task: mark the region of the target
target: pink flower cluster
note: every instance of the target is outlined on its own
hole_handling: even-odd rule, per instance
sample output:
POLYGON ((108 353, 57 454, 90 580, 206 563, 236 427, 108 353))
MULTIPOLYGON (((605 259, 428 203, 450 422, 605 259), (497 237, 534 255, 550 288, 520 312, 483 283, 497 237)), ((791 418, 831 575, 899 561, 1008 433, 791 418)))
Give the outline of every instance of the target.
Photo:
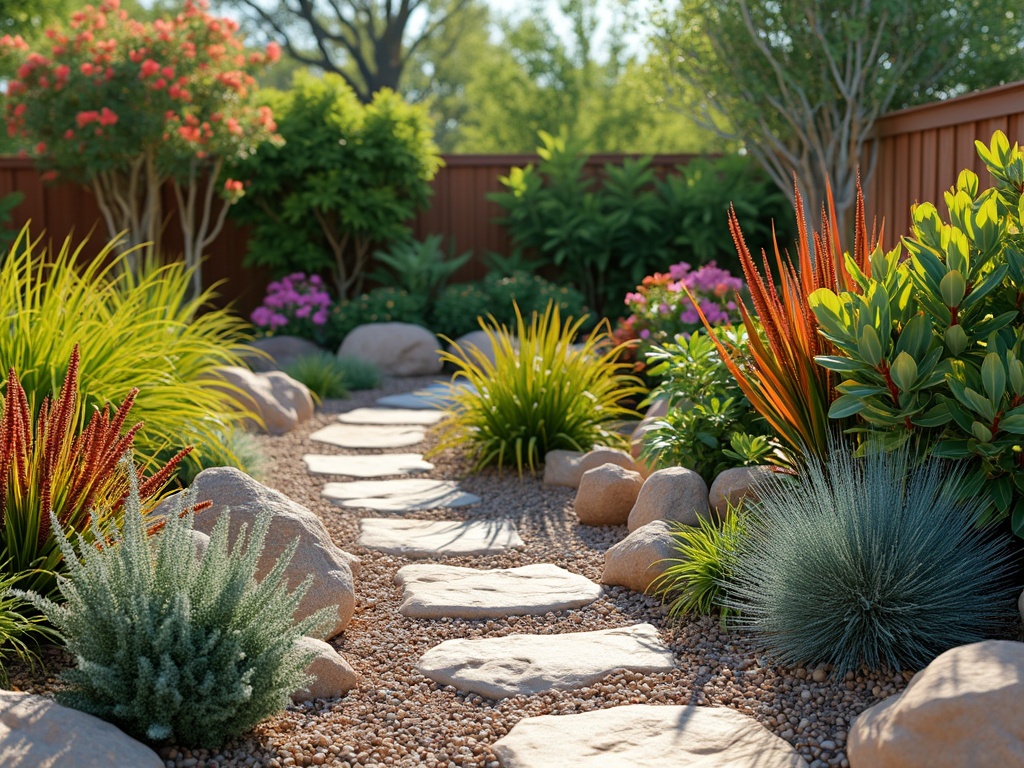
POLYGON ((618 324, 617 336, 621 339, 637 338, 650 343, 661 343, 672 340, 677 335, 687 336, 702 325, 697 306, 712 325, 732 324, 739 320, 736 294, 745 289, 743 280, 720 268, 713 261, 694 269, 688 262, 680 262, 671 266, 667 273, 656 273, 645 278, 635 291, 626 294, 625 303, 632 314, 618 324), (687 294, 687 289, 697 302, 696 307, 687 294))
POLYGON ((304 272, 296 272, 268 285, 263 304, 252 312, 250 320, 267 335, 279 332, 309 337, 309 326, 322 327, 328 322, 332 301, 319 275, 306 276, 304 272))

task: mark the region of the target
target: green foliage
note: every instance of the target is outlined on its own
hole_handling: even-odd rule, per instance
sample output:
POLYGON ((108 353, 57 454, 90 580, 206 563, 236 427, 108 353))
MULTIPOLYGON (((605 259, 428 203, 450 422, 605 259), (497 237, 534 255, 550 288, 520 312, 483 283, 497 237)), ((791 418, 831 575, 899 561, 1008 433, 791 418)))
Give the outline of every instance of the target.
POLYGON ((244 348, 246 324, 226 310, 211 308, 212 291, 190 295, 191 272, 179 263, 149 270, 136 277, 121 268, 125 256, 113 256, 110 243, 92 261, 82 258, 83 243, 72 250, 70 239, 50 254, 30 238, 27 229, 22 232, 0 269, 0 315, 8 319, 4 334, 0 334, 0 358, 5 366, 17 370, 31 402, 41 403, 45 395, 58 390, 75 344, 80 347, 82 396, 91 408, 119 402, 135 387, 139 390, 132 414, 146 425, 135 441, 139 459, 147 465, 166 447, 180 447, 183 434, 195 440, 199 452, 217 444, 224 430, 246 416, 237 410, 234 397, 215 386, 210 376, 217 367, 242 365, 239 354, 244 348))
POLYGON ((739 550, 746 535, 746 520, 743 511, 730 508, 720 524, 699 515, 697 527, 674 522, 671 535, 678 557, 670 559, 670 564, 651 586, 652 592, 660 597, 668 606, 670 617, 678 622, 689 614, 707 615, 717 608, 724 624, 732 611, 725 598, 733 579, 733 574, 739 550))
POLYGON ((818 363, 844 377, 828 415, 835 419, 857 415, 857 431, 869 446, 894 447, 921 435, 932 441, 935 456, 970 460, 980 491, 997 519, 1010 516, 1015 533, 1024 536, 1024 465, 1021 461, 1024 424, 1024 315, 1020 310, 1024 287, 1024 217, 1020 190, 1024 174, 1024 153, 998 132, 989 147, 977 145, 996 182, 996 187, 980 192, 977 175, 965 170, 945 197, 949 220, 945 223, 931 202, 914 207, 912 236, 902 240, 910 258, 902 259, 899 247, 887 254, 876 248, 867 271, 853 271, 858 289, 839 293, 822 288, 811 295, 811 305, 824 334, 835 346, 838 354, 818 356, 818 363))
POLYGON ((500 314, 502 309, 494 306, 484 281, 466 283, 458 283, 447 286, 440 292, 431 309, 431 327, 440 335, 455 339, 479 328, 479 318, 486 318, 489 313, 500 314))
POLYGON ((337 356, 337 360, 343 375, 343 382, 348 389, 354 391, 374 389, 381 385, 381 372, 373 363, 356 357, 346 356, 337 356))
MULTIPOLYGON (((723 470, 735 467, 763 464, 772 459, 774 447, 768 436, 768 426, 751 406, 723 361, 713 341, 705 334, 696 332, 688 339, 678 336, 676 342, 654 347, 647 355, 650 376, 662 378, 647 399, 665 398, 669 403, 669 412, 644 435, 642 459, 659 468, 681 466, 695 470, 709 483, 723 470)), ((746 331, 716 327, 712 333, 741 350, 747 346, 746 331)))
POLYGON ((6 254, 16 238, 16 234, 7 228, 11 221, 13 210, 23 202, 24 198, 24 194, 20 192, 16 191, 0 198, 0 253, 6 254))
POLYGON ((475 346, 443 353, 441 358, 456 367, 453 382, 465 381, 473 387, 457 390, 452 415, 442 423, 437 451, 456 446, 465 446, 476 466, 515 464, 521 476, 525 467, 533 472, 551 449, 587 450, 598 444, 615 445, 623 443, 623 437, 610 428, 610 422, 633 414, 621 401, 644 391, 639 381, 625 372, 628 367, 617 361, 622 348, 609 345, 610 330, 606 321, 577 346, 573 346, 583 321, 567 318, 563 324, 559 309, 551 302, 542 315, 535 312, 527 323, 517 309, 514 333, 491 318, 485 328, 496 357, 493 362, 475 346))
POLYGON ((240 735, 287 705, 290 693, 309 682, 303 671, 311 656, 295 647, 298 638, 329 626, 330 607, 296 624, 291 615, 312 581, 310 576, 291 594, 284 573, 298 542, 293 542, 259 583, 255 576, 270 522, 269 512, 261 515, 247 536, 244 525, 229 548, 227 514, 222 515, 213 529, 207 550, 198 558, 192 536, 193 512, 167 514, 165 528, 148 537, 134 481, 125 506, 124 526, 105 547, 92 547, 80 538, 77 549, 61 530, 59 542, 69 568, 69 578, 59 584, 63 605, 29 594, 76 659, 78 665, 61 675, 67 686, 57 692, 59 702, 108 720, 133 737, 153 743, 168 742, 214 748, 240 735))
POLYGON ((391 90, 380 90, 364 105, 339 76, 328 74, 321 78, 299 72, 290 92, 265 94, 265 101, 273 107, 284 144, 266 143, 231 171, 236 177, 246 181, 246 195, 234 213, 252 228, 246 264, 266 265, 280 275, 296 271, 332 274, 338 299, 359 292, 373 249, 409 236, 408 221, 427 204, 431 192, 429 184, 441 163, 431 137, 431 126, 424 107, 408 104, 391 90))
POLYGON ((517 248, 536 253, 542 263, 553 265, 582 291, 590 307, 607 308, 620 303, 623 295, 655 269, 682 259, 696 265, 713 259, 726 268, 738 264, 726 224, 730 203, 753 213, 752 222, 758 231, 769 231, 772 217, 781 221, 788 205, 782 196, 771 191, 769 183, 743 158, 696 162, 694 167, 680 166, 677 174, 658 181, 648 158, 622 160, 622 164, 606 163, 601 170, 601 184, 588 166, 580 144, 563 130, 557 137, 541 131, 540 165, 514 169, 500 181, 507 190, 488 196, 503 208, 503 222, 517 248))
POLYGON ((472 251, 448 258, 441 247, 442 235, 429 235, 424 241, 406 240, 395 242, 388 251, 375 252, 375 260, 391 271, 378 270, 370 278, 383 284, 400 288, 413 295, 432 299, 450 277, 470 259, 472 251))
POLYGON ((359 325, 382 322, 404 322, 426 326, 425 315, 427 310, 425 297, 392 287, 380 287, 349 300, 340 301, 334 304, 328 322, 328 348, 336 348, 348 333, 359 325))
POLYGON ((1015 614, 1015 594, 1008 581, 1008 541, 977 525, 985 503, 977 498, 963 500, 962 490, 967 477, 963 469, 932 459, 916 464, 909 448, 854 459, 847 446, 832 444, 827 460, 810 456, 795 479, 775 474, 758 487, 760 500, 750 507, 747 535, 734 567, 730 606, 742 614, 741 625, 754 633, 785 664, 833 663, 837 674, 862 668, 919 669, 944 650, 983 639, 1015 614))
POLYGON ((346 397, 348 393, 345 380, 345 366, 335 355, 325 350, 315 354, 305 355, 290 362, 284 369, 289 376, 306 385, 319 401, 346 397))
MULTIPOLYGON (((266 464, 266 458, 254 434, 237 427, 229 427, 219 433, 216 442, 203 445, 189 454, 190 461, 179 463, 173 482, 182 487, 189 487, 199 473, 207 468, 228 466, 237 468, 256 480, 264 476, 266 464)), ((158 456, 158 461, 165 461, 170 458, 169 451, 163 451, 158 456)), ((182 437, 189 437, 187 431, 182 437)))
POLYGON ((37 642, 50 638, 51 631, 43 625, 43 618, 28 605, 23 599, 12 592, 19 575, 9 573, 6 564, 0 563, 0 688, 6 688, 9 683, 9 678, 3 662, 12 657, 33 666, 37 660, 33 648, 37 642))

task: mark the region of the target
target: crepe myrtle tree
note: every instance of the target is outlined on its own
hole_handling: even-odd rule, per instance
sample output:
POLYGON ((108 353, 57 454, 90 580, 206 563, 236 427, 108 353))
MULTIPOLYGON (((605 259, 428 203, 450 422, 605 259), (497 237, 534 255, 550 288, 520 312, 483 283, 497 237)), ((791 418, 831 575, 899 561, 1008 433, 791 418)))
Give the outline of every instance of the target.
MULTIPOLYGON (((187 0, 181 14, 147 23, 132 19, 116 0, 105 0, 97 6, 88 5, 72 14, 67 26, 47 29, 45 50, 32 50, 21 37, 0 37, 0 55, 19 59, 16 77, 8 82, 5 106, 8 133, 34 144, 38 165, 50 180, 59 178, 87 185, 94 193, 111 238, 124 233, 124 249, 146 243, 157 256, 164 217, 161 192, 168 181, 174 191, 183 235, 185 263, 193 269, 193 293, 201 292, 200 258, 222 229, 228 207, 245 194, 242 182, 220 177, 224 161, 252 153, 260 143, 276 138, 272 111, 249 100, 255 84, 254 74, 281 55, 274 43, 261 52, 246 51, 234 21, 209 15, 205 0, 187 0)), ((130 268, 137 269, 142 255, 131 253, 130 268)))

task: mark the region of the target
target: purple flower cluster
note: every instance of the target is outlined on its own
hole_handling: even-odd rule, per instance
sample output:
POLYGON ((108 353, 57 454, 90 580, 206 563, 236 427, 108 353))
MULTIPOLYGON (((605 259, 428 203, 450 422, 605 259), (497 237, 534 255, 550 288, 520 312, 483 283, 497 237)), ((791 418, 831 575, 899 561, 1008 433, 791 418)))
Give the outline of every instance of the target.
POLYGON ((324 326, 328 321, 332 301, 319 275, 306 276, 304 272, 296 272, 268 285, 263 304, 252 312, 250 318, 255 325, 266 333, 282 332, 305 336, 310 334, 302 332, 304 326, 324 326))
POLYGON ((744 280, 710 262, 695 269, 686 261, 671 265, 667 273, 656 273, 645 278, 635 291, 626 294, 625 303, 631 312, 630 316, 620 323, 620 337, 632 337, 655 343, 667 341, 680 334, 687 336, 702 325, 697 306, 711 325, 730 324, 739 320, 735 295, 744 289, 744 280), (688 290, 697 302, 696 307, 683 288, 688 290))

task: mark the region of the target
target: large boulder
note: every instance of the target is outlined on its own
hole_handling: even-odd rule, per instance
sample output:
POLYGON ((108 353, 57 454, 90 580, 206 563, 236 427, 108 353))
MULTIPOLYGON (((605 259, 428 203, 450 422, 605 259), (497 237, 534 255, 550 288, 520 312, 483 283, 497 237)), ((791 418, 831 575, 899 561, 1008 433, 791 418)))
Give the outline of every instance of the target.
POLYGON ((545 485, 578 488, 582 477, 585 472, 608 463, 614 464, 631 471, 637 471, 644 475, 643 468, 637 464, 627 452, 613 448, 597 447, 586 453, 560 449, 549 451, 545 456, 545 467, 543 481, 545 485))
POLYGON ((627 523, 630 531, 634 531, 656 520, 673 521, 694 526, 698 525, 698 516, 707 519, 709 514, 707 485, 698 473, 684 467, 671 467, 654 472, 645 481, 629 514, 627 523))
POLYGON ((128 736, 114 726, 94 716, 58 704, 51 699, 36 695, 0 689, 0 765, 4 768, 163 768, 163 761, 153 750, 128 736))
POLYGON ((616 464, 607 463, 583 473, 575 501, 574 508, 581 524, 589 525, 624 525, 644 482, 642 476, 637 472, 626 469, 616 464))
POLYGON ((287 335, 276 335, 252 341, 250 345, 257 353, 243 353, 244 362, 255 372, 264 373, 274 370, 281 370, 299 358, 319 354, 322 350, 317 344, 304 338, 287 335))
POLYGON ((729 506, 738 507, 742 501, 749 499, 754 501, 757 497, 757 485, 770 477, 776 470, 770 466, 754 466, 727 469, 719 474, 712 483, 709 493, 709 505, 712 511, 720 519, 725 516, 729 506))
MULTIPOLYGON (((278 492, 259 483, 237 469, 228 467, 219 467, 201 471, 192 484, 198 502, 210 500, 213 506, 195 515, 195 528, 209 535, 223 511, 230 510, 229 540, 234 542, 243 523, 251 531, 260 512, 269 512, 271 516, 265 547, 258 564, 257 576, 262 579, 272 568, 283 551, 294 539, 299 538, 298 548, 285 572, 289 589, 294 589, 309 575, 313 576, 312 584, 294 614, 296 620, 300 620, 323 608, 336 606, 337 619, 325 636, 330 637, 342 631, 353 615, 355 603, 353 568, 358 567, 359 559, 336 547, 320 519, 312 512, 278 492)), ((153 513, 159 517, 173 510, 175 502, 173 497, 160 504, 153 513)))
POLYGON ((965 766, 1024 766, 1024 698, 1020 693, 1024 677, 1024 643, 991 640, 953 648, 939 656, 915 676, 904 691, 864 711, 855 721, 849 733, 847 753, 852 768, 961 768, 965 766))
POLYGON ((314 406, 311 394, 306 386, 281 371, 273 371, 266 373, 256 373, 245 368, 234 366, 225 366, 217 369, 213 375, 227 386, 220 387, 235 399, 240 409, 253 412, 258 418, 249 424, 272 435, 286 434, 314 414, 314 406))
POLYGON ((647 592, 651 584, 666 571, 669 565, 666 561, 680 556, 676 547, 669 523, 663 520, 656 520, 632 532, 624 540, 605 551, 605 566, 601 581, 605 584, 624 586, 638 592, 647 592))
POLYGON ((430 375, 440 372, 442 365, 438 352, 439 342, 435 335, 423 327, 410 323, 391 322, 387 323, 371 323, 356 327, 344 339, 338 351, 338 357, 354 357, 374 364, 383 373, 395 376, 407 376, 430 375))
POLYGON ((315 679, 307 687, 291 693, 291 699, 295 702, 307 701, 316 698, 337 698, 343 696, 358 685, 359 676, 343 656, 339 653, 327 642, 312 637, 301 637, 297 643, 303 651, 312 651, 316 655, 303 671, 315 679))

